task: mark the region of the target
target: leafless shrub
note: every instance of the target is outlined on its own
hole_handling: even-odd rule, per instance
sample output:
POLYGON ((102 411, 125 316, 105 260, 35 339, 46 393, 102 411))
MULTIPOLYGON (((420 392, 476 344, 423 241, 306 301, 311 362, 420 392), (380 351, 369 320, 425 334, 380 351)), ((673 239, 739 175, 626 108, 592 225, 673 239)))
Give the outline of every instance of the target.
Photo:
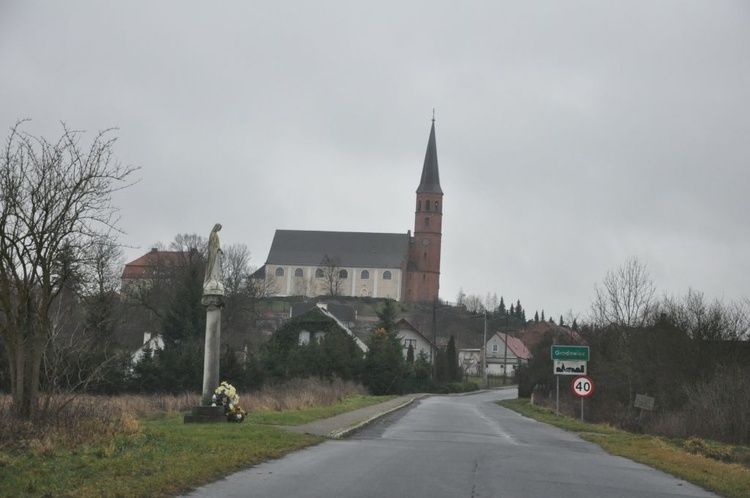
POLYGON ((644 430, 649 433, 665 437, 688 438, 702 438, 742 445, 750 442, 750 370, 736 367, 722 369, 710 380, 686 389, 688 404, 680 411, 655 415, 645 426, 644 430))
POLYGON ((720 370, 709 382, 699 384, 692 388, 687 389, 689 402, 686 412, 690 414, 690 425, 693 435, 732 443, 743 444, 750 442, 750 369, 737 367, 720 370))

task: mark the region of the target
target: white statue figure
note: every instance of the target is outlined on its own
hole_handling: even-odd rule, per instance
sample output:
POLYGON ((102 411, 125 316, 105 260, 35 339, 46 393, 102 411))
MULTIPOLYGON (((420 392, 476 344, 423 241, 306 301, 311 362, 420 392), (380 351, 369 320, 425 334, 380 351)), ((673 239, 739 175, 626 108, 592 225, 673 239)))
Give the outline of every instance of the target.
POLYGON ((213 228, 209 236, 208 247, 208 257, 206 266, 203 290, 203 295, 224 295, 224 287, 221 281, 221 261, 223 253, 221 249, 218 233, 223 226, 217 222, 213 228))

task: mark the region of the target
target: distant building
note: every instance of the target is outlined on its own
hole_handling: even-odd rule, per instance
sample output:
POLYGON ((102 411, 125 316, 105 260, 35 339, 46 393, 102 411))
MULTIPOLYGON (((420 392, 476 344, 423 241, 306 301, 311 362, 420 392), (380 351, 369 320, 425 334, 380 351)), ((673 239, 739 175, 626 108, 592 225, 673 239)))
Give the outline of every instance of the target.
POLYGON ((460 349, 458 352, 458 360, 464 374, 470 376, 478 376, 481 372, 481 359, 482 349, 460 349))
POLYGON ((147 352, 152 358, 157 350, 164 350, 164 342, 161 335, 157 334, 152 334, 148 332, 144 332, 143 344, 132 354, 132 363, 135 364, 139 362, 147 352))
POLYGON ((434 124, 433 119, 420 181, 416 194, 414 233, 390 233, 276 230, 266 262, 252 277, 268 279, 281 296, 297 295, 310 296, 329 295, 386 298, 409 302, 424 302, 437 300, 439 295, 440 264, 442 234, 443 192, 440 186, 434 124))
POLYGON ((127 294, 129 290, 144 286, 149 287, 159 280, 169 279, 177 268, 184 267, 192 256, 198 254, 189 252, 175 251, 161 251, 156 248, 152 248, 149 252, 125 265, 121 278, 122 288, 123 293, 127 294))
POLYGON ((488 375, 501 376, 512 376, 519 365, 527 364, 533 356, 520 339, 509 335, 505 333, 498 332, 489 338, 486 344, 485 349, 487 371, 488 375))
POLYGON ((407 319, 401 319, 394 325, 394 331, 402 344, 404 357, 407 355, 410 344, 413 348, 415 360, 422 352, 431 363, 437 348, 435 344, 423 334, 413 325, 407 319))
POLYGON ((353 339, 356 344, 363 353, 367 353, 368 348, 364 342, 360 339, 340 320, 328 310, 328 306, 324 303, 316 303, 318 304, 306 312, 297 316, 298 323, 308 323, 309 325, 299 332, 298 339, 298 344, 303 345, 307 344, 312 340, 321 341, 326 334, 325 330, 320 330, 320 323, 316 319, 317 316, 322 315, 327 319, 327 322, 332 322, 340 329, 353 339))

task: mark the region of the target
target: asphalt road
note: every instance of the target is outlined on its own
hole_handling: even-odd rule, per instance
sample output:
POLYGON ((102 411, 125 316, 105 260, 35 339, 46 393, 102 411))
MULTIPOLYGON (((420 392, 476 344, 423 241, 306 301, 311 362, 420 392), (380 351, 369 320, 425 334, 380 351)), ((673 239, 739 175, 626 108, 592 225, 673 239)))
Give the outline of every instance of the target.
POLYGON ((234 474, 218 482, 205 486, 186 496, 194 497, 381 498, 385 497, 454 498, 569 497, 573 498, 662 497, 713 497, 717 496, 676 478, 623 458, 608 455, 596 445, 582 440, 572 434, 521 416, 494 403, 499 399, 516 397, 516 390, 499 390, 464 396, 441 396, 427 397, 377 421, 345 440, 332 440, 234 474))

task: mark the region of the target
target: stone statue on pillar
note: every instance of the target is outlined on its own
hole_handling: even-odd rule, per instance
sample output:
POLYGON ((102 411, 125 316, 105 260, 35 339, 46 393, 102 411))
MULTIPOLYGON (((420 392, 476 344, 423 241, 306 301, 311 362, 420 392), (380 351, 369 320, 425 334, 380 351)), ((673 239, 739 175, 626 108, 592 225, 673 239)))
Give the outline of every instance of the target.
POLYGON ((223 226, 217 222, 209 235, 207 260, 203 288, 202 303, 207 310, 203 386, 202 393, 203 402, 208 403, 219 383, 221 310, 224 305, 224 288, 221 278, 222 253, 218 233, 223 226))
POLYGON ((221 266, 223 254, 220 245, 218 233, 222 229, 222 224, 216 223, 209 236, 207 261, 204 280, 203 291, 203 296, 212 295, 224 295, 224 287, 221 281, 221 266))

